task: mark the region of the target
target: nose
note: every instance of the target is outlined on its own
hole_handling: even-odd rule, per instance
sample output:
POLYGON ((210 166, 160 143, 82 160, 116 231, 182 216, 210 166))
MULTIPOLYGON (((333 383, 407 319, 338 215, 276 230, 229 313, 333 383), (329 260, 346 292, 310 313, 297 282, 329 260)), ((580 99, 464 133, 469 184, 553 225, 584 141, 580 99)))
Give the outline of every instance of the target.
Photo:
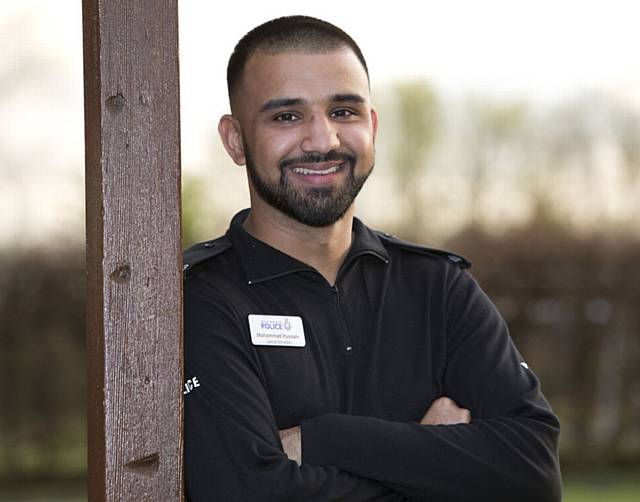
POLYGON ((301 147, 304 152, 315 152, 324 153, 338 148, 340 144, 337 128, 328 117, 321 115, 314 115, 309 121, 305 131, 305 135, 301 147))

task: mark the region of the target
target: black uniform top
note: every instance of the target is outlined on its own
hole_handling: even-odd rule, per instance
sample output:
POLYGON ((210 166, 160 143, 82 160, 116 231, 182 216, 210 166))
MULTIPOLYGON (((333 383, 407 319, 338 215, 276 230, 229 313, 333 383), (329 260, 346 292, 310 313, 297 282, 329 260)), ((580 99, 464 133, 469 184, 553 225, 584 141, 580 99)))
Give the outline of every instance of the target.
POLYGON ((561 500, 557 449, 559 424, 542 394, 537 378, 523 363, 496 308, 464 269, 469 264, 462 257, 416 246, 373 231, 355 219, 353 244, 332 287, 316 270, 252 237, 242 228, 246 211, 235 216, 225 237, 193 247, 186 255, 185 276, 185 458, 187 493, 190 501, 230 501, 391 500, 547 502, 561 500), (305 347, 253 345, 248 315, 264 320, 268 314, 289 324, 301 318, 305 347), (417 424, 436 397, 447 396, 471 412, 471 424, 428 426, 417 424), (302 425, 302 467, 287 458, 282 449, 277 430, 302 425))

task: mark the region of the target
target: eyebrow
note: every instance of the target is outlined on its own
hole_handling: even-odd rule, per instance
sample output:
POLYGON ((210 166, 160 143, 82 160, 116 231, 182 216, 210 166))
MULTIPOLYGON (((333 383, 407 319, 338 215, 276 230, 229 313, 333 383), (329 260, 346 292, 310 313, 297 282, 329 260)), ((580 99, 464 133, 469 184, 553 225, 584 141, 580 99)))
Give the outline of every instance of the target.
POLYGON ((336 94, 331 97, 331 102, 348 102, 356 104, 361 104, 365 102, 365 100, 362 96, 355 94, 336 94))
POLYGON ((268 111, 280 108, 292 106, 300 105, 306 102, 306 101, 300 98, 278 98, 267 101, 261 108, 261 111, 268 111))
MULTIPOLYGON (((260 111, 264 112, 286 107, 302 105, 307 103, 307 100, 300 98, 277 98, 268 101, 262 105, 260 111)), ((346 102, 357 104, 361 104, 365 102, 365 100, 362 96, 355 94, 350 94, 336 94, 330 97, 330 102, 334 103, 339 102, 341 103, 346 102)))

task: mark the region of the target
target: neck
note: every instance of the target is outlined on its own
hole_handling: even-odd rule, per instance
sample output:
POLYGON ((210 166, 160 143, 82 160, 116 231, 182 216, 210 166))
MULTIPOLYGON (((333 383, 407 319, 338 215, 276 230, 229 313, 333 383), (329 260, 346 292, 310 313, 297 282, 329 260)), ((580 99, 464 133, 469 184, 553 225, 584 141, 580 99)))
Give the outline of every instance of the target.
POLYGON ((271 209, 264 211, 252 204, 252 208, 243 225, 244 229, 254 237, 287 254, 315 268, 332 286, 335 282, 338 271, 346 256, 351 246, 352 238, 353 204, 342 218, 335 223, 327 227, 318 228, 305 225, 287 216, 279 211, 271 209))

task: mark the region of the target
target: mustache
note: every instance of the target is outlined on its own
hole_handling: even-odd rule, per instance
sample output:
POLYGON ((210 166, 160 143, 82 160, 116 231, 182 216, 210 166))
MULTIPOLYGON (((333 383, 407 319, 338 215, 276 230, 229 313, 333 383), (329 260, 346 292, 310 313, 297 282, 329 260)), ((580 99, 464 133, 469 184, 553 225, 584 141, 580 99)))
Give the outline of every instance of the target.
POLYGON ((351 166, 355 165, 356 157, 346 153, 332 150, 324 154, 312 152, 299 157, 282 160, 279 165, 280 170, 292 165, 304 163, 318 163, 332 161, 345 161, 350 162, 351 166))

